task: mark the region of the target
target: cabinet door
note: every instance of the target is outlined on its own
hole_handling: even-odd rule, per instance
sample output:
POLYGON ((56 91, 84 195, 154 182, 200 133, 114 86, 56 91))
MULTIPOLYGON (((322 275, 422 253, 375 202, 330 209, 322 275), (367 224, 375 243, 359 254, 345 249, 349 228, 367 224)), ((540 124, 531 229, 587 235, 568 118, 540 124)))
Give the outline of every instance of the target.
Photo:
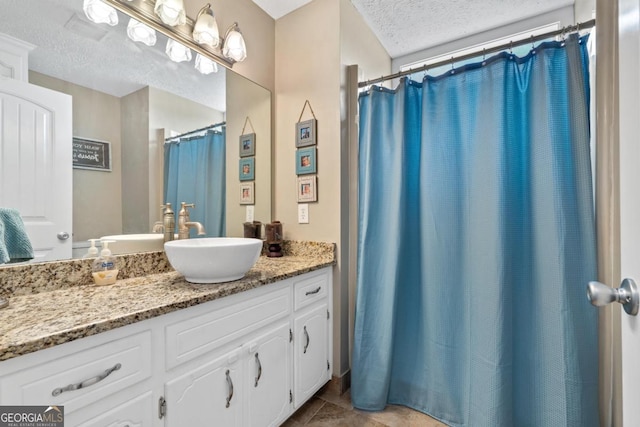
POLYGON ((322 304, 315 308, 304 312, 294 319, 295 336, 294 341, 294 364, 295 368, 294 377, 294 405, 296 409, 309 398, 323 385, 330 379, 328 348, 328 333, 327 304, 322 304))
POLYGON ((268 331, 254 340, 250 340, 245 347, 246 351, 245 368, 245 388, 247 395, 246 399, 247 403, 245 425, 255 427, 277 426, 290 414, 292 406, 290 402, 291 382, 291 358, 290 325, 287 320, 267 329, 268 331))
POLYGON ((106 411, 84 423, 80 424, 79 427, 144 427, 153 425, 153 420, 154 408, 152 392, 149 391, 134 399, 126 402, 106 411))
POLYGON ((192 426, 196 427, 215 426, 222 426, 229 427, 242 425, 242 379, 241 364, 238 360, 240 355, 240 348, 207 364, 169 382, 165 385, 166 415, 165 425, 171 427, 179 427, 192 426))

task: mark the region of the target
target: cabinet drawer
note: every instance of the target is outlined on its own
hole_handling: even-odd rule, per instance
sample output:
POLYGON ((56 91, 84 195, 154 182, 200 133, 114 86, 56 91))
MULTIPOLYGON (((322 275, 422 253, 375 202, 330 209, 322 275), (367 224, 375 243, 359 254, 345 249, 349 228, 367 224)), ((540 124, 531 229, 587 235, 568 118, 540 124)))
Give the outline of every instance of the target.
POLYGON ((317 301, 326 299, 328 292, 330 270, 326 270, 311 276, 305 275, 305 278, 294 281, 294 298, 295 304, 294 308, 296 311, 317 301))
POLYGON ((67 414, 151 377, 151 331, 145 331, 140 333, 71 353, 65 351, 64 345, 56 348, 54 352, 43 353, 43 359, 30 366, 0 378, 0 404, 5 405, 13 404, 22 405, 64 405, 67 414))
POLYGON ((170 369, 220 347, 280 318, 288 316, 290 312, 291 300, 289 287, 285 287, 268 293, 239 302, 228 304, 224 298, 197 307, 199 312, 205 310, 205 314, 200 314, 169 325, 165 327, 166 347, 166 366, 170 369))

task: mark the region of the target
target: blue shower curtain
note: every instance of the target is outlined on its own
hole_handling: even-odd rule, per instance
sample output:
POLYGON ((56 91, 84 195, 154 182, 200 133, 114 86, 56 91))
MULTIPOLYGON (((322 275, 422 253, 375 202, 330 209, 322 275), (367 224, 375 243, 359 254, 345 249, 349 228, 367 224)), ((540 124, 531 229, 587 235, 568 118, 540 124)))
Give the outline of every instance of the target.
MULTIPOLYGON (((224 129, 220 131, 209 130, 203 135, 185 138, 165 144, 164 171, 164 200, 171 203, 176 215, 176 224, 181 202, 195 203, 195 208, 190 209, 190 219, 201 223, 205 227, 206 237, 214 237, 225 236, 225 197, 226 192, 225 151, 225 134, 224 129)), ((191 229, 191 237, 196 237, 195 230, 191 229)))
POLYGON ((395 91, 375 87, 360 97, 358 276, 352 374, 352 402, 359 409, 380 410, 388 403, 405 405, 429 414, 451 426, 494 427, 594 427, 598 425, 597 310, 590 306, 585 295, 587 281, 596 279, 596 255, 589 142, 587 53, 585 40, 573 36, 564 43, 547 42, 523 59, 504 54, 436 78, 427 76, 421 83, 405 79, 395 91))

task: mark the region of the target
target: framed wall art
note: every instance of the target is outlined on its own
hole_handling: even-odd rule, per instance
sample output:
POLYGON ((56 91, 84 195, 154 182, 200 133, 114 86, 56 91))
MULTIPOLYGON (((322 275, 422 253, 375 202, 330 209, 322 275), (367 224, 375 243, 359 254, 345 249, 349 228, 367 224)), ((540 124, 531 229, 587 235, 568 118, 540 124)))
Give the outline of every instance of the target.
POLYGON ((240 205, 254 205, 254 181, 249 183, 240 183, 240 205))
POLYGON ((296 123, 296 147, 303 147, 315 145, 317 144, 317 139, 316 135, 317 123, 316 118, 296 123))
POLYGON ((316 148, 315 147, 311 148, 298 149, 296 152, 296 174, 298 175, 311 174, 316 173, 317 168, 316 161, 316 148))
POLYGON ((239 161, 239 181, 253 181, 255 177, 255 157, 249 158, 241 158, 239 161))
POLYGON ((297 194, 298 194, 297 199, 299 203, 310 202, 317 202, 317 178, 315 175, 313 176, 298 177, 297 194))
POLYGON ((239 153, 240 157, 248 157, 255 156, 255 146, 256 136, 254 132, 250 134, 242 135, 239 138, 239 153))

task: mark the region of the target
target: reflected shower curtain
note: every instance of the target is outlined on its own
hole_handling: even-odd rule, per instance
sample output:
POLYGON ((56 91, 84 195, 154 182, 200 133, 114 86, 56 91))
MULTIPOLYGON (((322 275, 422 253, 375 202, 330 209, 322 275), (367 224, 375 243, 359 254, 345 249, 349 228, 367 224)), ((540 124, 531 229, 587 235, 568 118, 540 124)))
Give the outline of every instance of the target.
POLYGON ((573 36, 564 43, 549 42, 536 49, 536 53, 520 59, 504 54, 445 76, 427 78, 421 83, 404 80, 396 91, 374 88, 360 97, 360 129, 358 275, 351 394, 355 408, 380 411, 387 403, 410 406, 453 426, 492 427, 598 426, 597 310, 589 305, 585 293, 587 281, 596 279, 596 255, 589 142, 588 73, 585 40, 573 36))
MULTIPOLYGON (((210 130, 203 135, 183 138, 178 141, 165 144, 164 171, 164 200, 171 203, 176 215, 176 225, 181 202, 195 203, 195 208, 190 209, 190 219, 201 223, 205 227, 206 237, 217 237, 225 235, 225 199, 226 195, 225 148, 225 132, 210 130)), ((191 237, 196 237, 195 230, 191 229, 191 237)))

